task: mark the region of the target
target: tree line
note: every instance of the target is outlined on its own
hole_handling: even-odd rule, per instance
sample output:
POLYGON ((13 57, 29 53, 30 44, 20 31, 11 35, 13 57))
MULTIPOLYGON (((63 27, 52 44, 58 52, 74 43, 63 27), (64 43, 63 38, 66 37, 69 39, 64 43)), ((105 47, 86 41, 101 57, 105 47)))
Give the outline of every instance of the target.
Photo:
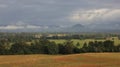
POLYGON ((81 44, 78 43, 74 45, 73 43, 74 42, 70 40, 66 40, 66 42, 58 44, 57 44, 54 42, 50 42, 49 40, 45 39, 41 39, 34 42, 35 43, 27 44, 27 43, 23 41, 19 41, 18 43, 18 41, 12 44, 11 44, 8 42, 4 40, 1 40, 0 43, 0 55, 19 55, 24 54, 22 55, 27 54, 48 54, 52 55, 61 54, 70 54, 83 53, 87 53, 91 52, 89 53, 93 52, 91 53, 95 52, 99 53, 100 52, 120 52, 120 45, 115 46, 114 43, 114 41, 107 40, 105 41, 96 41, 92 42, 92 41, 88 43, 84 43, 83 47, 81 48, 77 47, 81 45, 81 44))

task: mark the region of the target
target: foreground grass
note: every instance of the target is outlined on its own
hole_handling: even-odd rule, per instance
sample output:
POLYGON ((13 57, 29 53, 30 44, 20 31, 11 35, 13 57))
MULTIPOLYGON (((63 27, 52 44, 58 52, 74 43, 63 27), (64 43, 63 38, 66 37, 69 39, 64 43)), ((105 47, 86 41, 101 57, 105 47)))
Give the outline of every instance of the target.
POLYGON ((84 54, 80 54, 66 55, 8 55, 10 56, 4 55, 6 56, 0 56, 0 67, 119 67, 120 65, 120 53, 88 53, 84 54))

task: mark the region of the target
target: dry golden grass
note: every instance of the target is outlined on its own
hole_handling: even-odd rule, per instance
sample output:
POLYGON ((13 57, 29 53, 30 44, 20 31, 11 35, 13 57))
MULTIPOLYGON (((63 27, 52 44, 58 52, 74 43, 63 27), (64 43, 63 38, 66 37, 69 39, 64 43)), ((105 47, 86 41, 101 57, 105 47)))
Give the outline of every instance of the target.
POLYGON ((80 54, 66 55, 18 55, 0 56, 0 67, 120 67, 120 53, 88 53, 84 54, 80 54))

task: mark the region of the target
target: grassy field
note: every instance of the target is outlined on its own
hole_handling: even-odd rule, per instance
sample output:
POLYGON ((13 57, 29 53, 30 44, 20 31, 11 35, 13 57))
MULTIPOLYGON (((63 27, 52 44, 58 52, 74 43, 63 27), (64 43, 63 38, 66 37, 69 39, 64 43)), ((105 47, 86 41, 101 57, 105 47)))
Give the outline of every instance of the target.
POLYGON ((7 56, 7 55, 4 56, 0 56, 0 67, 120 67, 120 53, 87 53, 85 54, 81 54, 65 55, 11 55, 7 56))
MULTIPOLYGON (((101 40, 89 39, 82 40, 76 39, 72 39, 73 43, 76 44, 79 42, 80 44, 80 49, 86 41, 86 43, 87 43, 91 41, 104 41, 106 40, 101 40)), ((49 40, 55 42, 58 44, 59 43, 64 43, 66 41, 62 39, 57 39, 59 40, 55 39, 57 40, 49 40)), ((120 40, 114 40, 115 45, 116 45, 120 44, 120 40)))

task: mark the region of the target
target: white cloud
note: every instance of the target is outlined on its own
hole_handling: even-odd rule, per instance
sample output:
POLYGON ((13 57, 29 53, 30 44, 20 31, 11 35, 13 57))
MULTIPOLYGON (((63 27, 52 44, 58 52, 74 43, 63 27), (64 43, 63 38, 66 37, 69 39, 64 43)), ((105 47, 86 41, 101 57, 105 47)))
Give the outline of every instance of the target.
POLYGON ((12 30, 21 29, 37 29, 42 28, 40 26, 30 25, 21 26, 19 25, 20 26, 16 25, 9 25, 5 26, 0 26, 0 29, 8 30, 12 30))
POLYGON ((12 30, 19 29, 25 29, 23 28, 25 27, 21 26, 9 25, 7 26, 0 26, 0 29, 12 30))
POLYGON ((31 29, 36 29, 34 28, 38 29, 36 28, 42 28, 39 26, 31 25, 27 25, 26 28, 31 29))
POLYGON ((0 26, 0 29, 9 30, 24 29, 37 29, 42 27, 38 26, 27 24, 21 21, 17 21, 19 22, 13 24, 13 23, 9 25, 4 26, 0 26))
POLYGON ((78 10, 73 12, 71 16, 70 14, 70 17, 69 17, 71 21, 76 22, 82 22, 84 24, 88 24, 97 22, 101 21, 99 22, 107 22, 119 20, 120 16, 120 9, 93 9, 91 10, 78 10))

